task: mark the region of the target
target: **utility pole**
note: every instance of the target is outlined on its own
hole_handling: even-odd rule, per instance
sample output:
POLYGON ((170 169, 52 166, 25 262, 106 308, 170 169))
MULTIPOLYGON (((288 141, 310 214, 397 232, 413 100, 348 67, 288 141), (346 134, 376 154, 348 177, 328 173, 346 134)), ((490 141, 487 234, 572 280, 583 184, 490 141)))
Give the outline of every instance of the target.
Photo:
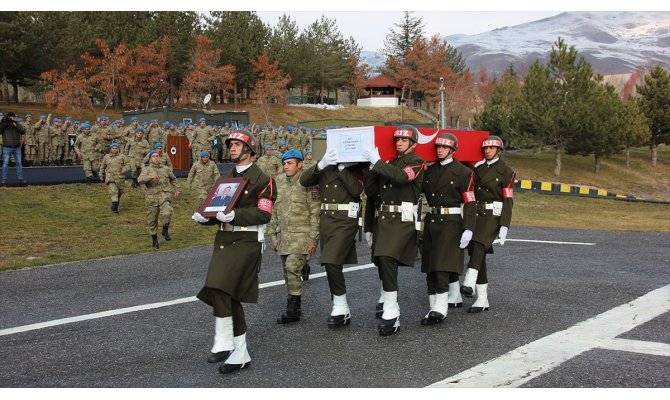
POLYGON ((440 113, 441 125, 441 129, 446 129, 446 122, 445 105, 444 94, 445 90, 444 83, 444 78, 440 76, 440 113))

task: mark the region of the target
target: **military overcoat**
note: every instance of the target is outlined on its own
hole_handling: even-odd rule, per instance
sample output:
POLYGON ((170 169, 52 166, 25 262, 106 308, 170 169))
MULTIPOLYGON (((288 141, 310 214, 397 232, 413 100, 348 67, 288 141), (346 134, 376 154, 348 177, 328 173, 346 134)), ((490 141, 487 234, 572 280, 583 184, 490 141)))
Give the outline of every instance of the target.
POLYGON ((498 234, 500 226, 505 226, 509 228, 511 223, 513 202, 513 190, 515 178, 515 172, 501 159, 489 166, 485 161, 481 161, 475 165, 474 169, 475 187, 475 195, 477 203, 477 214, 476 225, 472 241, 476 241, 481 243, 489 250, 493 242, 496 238, 498 234), (493 215, 493 210, 486 209, 485 204, 495 202, 502 202, 502 209, 500 217, 493 215))

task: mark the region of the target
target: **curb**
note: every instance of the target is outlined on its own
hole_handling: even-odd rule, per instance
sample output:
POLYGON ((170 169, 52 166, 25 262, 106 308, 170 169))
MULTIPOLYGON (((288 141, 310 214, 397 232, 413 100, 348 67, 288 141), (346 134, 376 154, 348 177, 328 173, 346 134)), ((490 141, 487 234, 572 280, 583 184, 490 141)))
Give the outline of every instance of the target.
POLYGON ((609 199, 636 202, 642 202, 664 204, 670 204, 670 201, 665 201, 648 199, 627 195, 622 195, 610 192, 605 189, 593 188, 585 186, 551 182, 528 180, 515 180, 514 189, 521 192, 536 192, 541 194, 560 195, 609 199))

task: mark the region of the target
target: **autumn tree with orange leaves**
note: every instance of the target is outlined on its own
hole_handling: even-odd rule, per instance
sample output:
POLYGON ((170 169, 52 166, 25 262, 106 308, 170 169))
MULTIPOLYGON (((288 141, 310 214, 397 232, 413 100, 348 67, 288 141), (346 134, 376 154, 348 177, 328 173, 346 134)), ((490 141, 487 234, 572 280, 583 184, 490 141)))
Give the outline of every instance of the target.
POLYGON ((55 107, 58 112, 80 114, 85 110, 92 109, 92 104, 89 92, 89 83, 82 71, 71 65, 64 71, 55 69, 41 73, 41 77, 52 84, 45 94, 46 102, 55 107))
POLYGON ((192 69, 183 80, 179 94, 178 104, 183 105, 193 104, 200 105, 203 98, 206 94, 224 92, 230 91, 233 87, 235 76, 235 67, 231 65, 218 66, 220 58, 221 50, 213 48, 213 41, 205 36, 199 35, 195 38, 196 43, 192 58, 192 69))
POLYGON ((252 100, 261 106, 265 121, 269 120, 270 105, 273 103, 278 103, 282 105, 287 105, 288 95, 287 87, 291 79, 289 75, 282 75, 278 60, 271 64, 266 50, 256 59, 251 59, 250 62, 259 78, 255 83, 254 90, 251 96, 252 100))

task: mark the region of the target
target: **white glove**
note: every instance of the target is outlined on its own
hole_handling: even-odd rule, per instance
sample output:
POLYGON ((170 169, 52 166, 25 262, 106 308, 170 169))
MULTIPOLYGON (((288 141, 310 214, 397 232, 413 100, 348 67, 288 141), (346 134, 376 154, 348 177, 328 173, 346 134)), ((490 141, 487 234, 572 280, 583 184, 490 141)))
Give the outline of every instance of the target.
POLYGON ((369 247, 371 248, 373 243, 373 236, 372 232, 365 232, 365 239, 369 247))
POLYGON ((381 157, 380 157, 378 148, 376 146, 373 151, 372 151, 368 149, 364 149, 362 152, 362 156, 367 160, 373 165, 378 161, 379 161, 381 157))
POLYGON ((328 166, 337 164, 337 152, 338 151, 333 148, 329 149, 328 149, 326 153, 322 159, 318 162, 318 168, 321 170, 325 169, 328 166))
POLYGON ((235 215, 235 211, 234 210, 229 213, 225 214, 221 211, 217 212, 216 216, 217 220, 222 221, 220 222, 226 223, 230 222, 234 219, 235 215))
POLYGON ((209 221, 211 219, 203 217, 199 212, 195 212, 192 216, 192 217, 190 218, 199 223, 205 223, 209 221))
POLYGON ((499 231, 499 235, 498 236, 500 240, 500 244, 501 246, 504 245, 508 232, 508 228, 509 227, 501 226, 499 231))
POLYGON ((473 234, 474 233, 470 230, 467 230, 463 231, 462 236, 460 242, 460 246, 458 246, 462 249, 465 249, 468 245, 472 238, 473 234))

